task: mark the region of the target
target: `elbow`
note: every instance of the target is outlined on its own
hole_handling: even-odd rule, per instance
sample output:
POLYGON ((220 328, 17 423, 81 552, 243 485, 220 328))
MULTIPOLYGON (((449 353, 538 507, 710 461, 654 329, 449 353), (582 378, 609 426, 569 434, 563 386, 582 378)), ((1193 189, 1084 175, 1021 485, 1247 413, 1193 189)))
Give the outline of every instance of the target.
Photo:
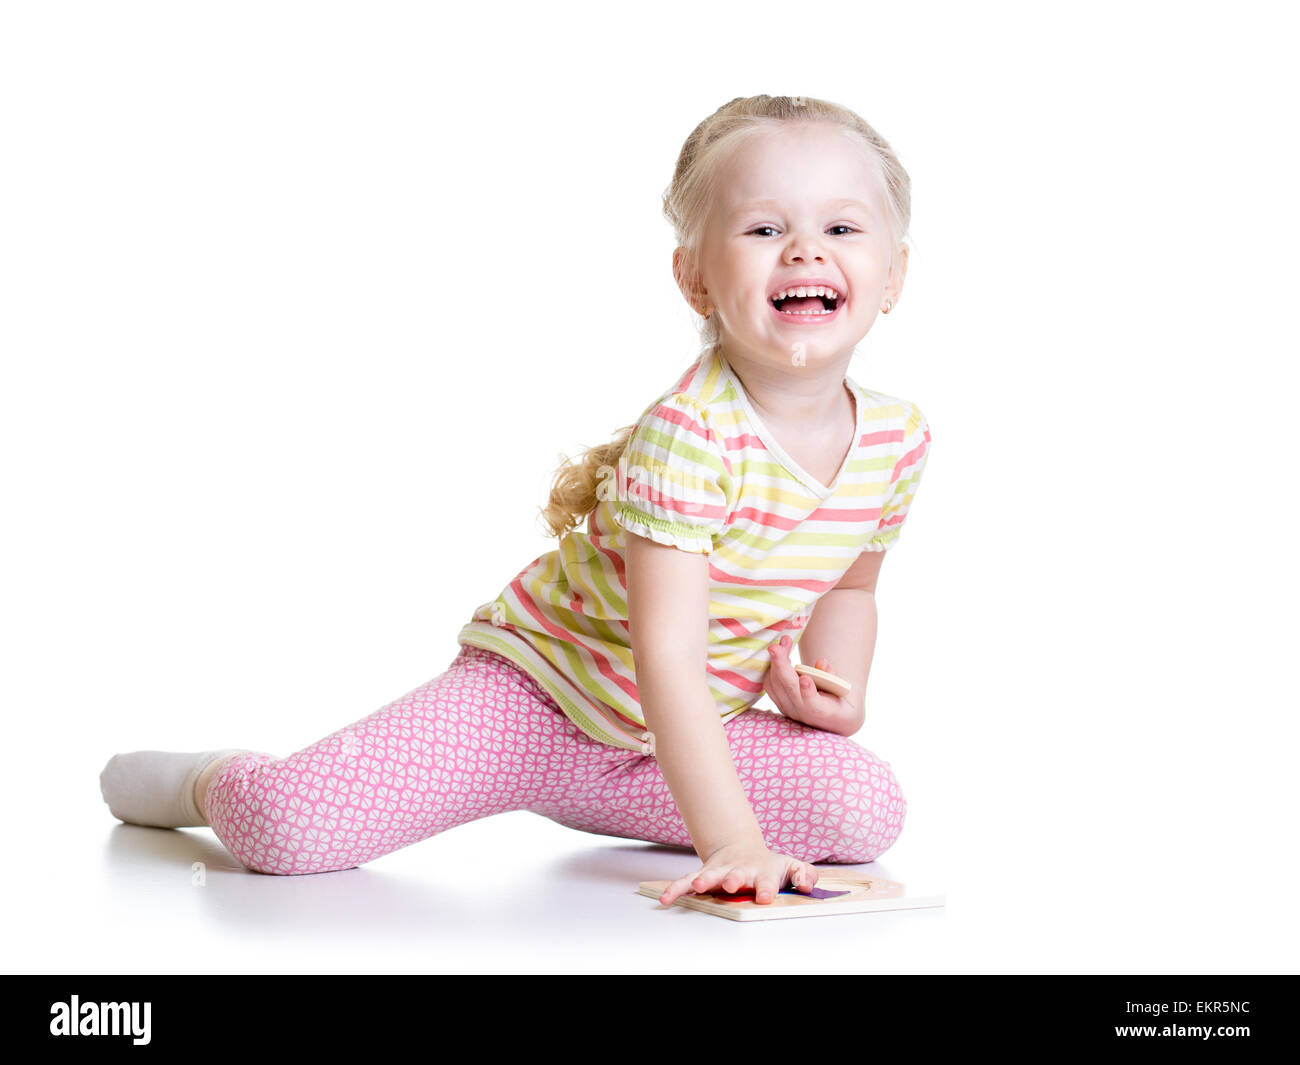
POLYGON ((865 723, 865 707, 855 706, 851 712, 841 721, 841 727, 835 730, 843 736, 850 737, 862 729, 865 723))

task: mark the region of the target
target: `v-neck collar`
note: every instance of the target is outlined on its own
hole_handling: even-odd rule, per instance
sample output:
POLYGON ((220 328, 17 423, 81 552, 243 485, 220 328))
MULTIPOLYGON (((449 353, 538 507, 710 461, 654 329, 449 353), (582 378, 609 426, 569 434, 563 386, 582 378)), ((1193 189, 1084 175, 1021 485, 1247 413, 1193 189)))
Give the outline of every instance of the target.
POLYGON ((823 484, 800 466, 786 451, 757 414, 742 384, 723 354, 719 346, 714 346, 713 353, 721 368, 722 374, 735 390, 741 405, 755 432, 767 448, 787 470, 821 499, 825 499, 833 494, 845 470, 854 457, 863 431, 863 403, 861 391, 847 375, 843 380, 853 402, 855 415, 854 435, 840 467, 829 485, 823 484))

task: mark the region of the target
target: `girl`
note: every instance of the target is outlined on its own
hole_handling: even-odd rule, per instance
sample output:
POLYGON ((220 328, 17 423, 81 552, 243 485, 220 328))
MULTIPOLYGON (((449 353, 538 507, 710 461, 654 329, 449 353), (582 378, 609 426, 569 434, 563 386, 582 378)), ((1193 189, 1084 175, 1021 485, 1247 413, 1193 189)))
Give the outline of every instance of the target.
POLYGON ((848 738, 861 728, 877 621, 874 592, 884 554, 896 542, 929 454, 929 424, 915 404, 862 387, 844 375, 851 356, 877 317, 896 306, 906 271, 911 182, 887 143, 853 112, 813 98, 759 96, 732 100, 698 125, 681 150, 663 206, 678 238, 672 266, 682 294, 703 319, 701 355, 613 441, 560 468, 543 514, 559 545, 521 570, 493 601, 479 606, 457 636, 460 650, 443 673, 370 715, 283 759, 243 748, 188 754, 148 751, 113 756, 100 776, 104 797, 115 817, 138 824, 175 827, 207 824, 245 868, 265 873, 296 874, 348 869, 471 820, 523 809, 586 832, 695 848, 702 865, 669 885, 659 901, 666 905, 687 891, 754 889, 757 902, 768 904, 785 884, 808 893, 818 880, 814 862, 866 863, 888 850, 901 832, 907 805, 889 764, 848 738), (796 644, 802 660, 852 683, 847 697, 823 692, 791 665, 796 644), (765 691, 780 713, 752 708, 765 691))

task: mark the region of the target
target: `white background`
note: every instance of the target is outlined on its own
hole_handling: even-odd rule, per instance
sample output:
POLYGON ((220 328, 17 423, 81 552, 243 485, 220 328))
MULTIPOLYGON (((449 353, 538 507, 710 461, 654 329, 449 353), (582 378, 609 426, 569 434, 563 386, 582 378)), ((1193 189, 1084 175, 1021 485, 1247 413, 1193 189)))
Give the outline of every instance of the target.
POLYGON ((0 10, 0 305, 5 771, 8 967, 14 971, 725 971, 1267 973, 1295 970, 1296 565, 1293 544, 1297 184, 1292 10, 1287 4, 960 4, 790 3, 524 4, 10 3, 0 10), (523 812, 468 825, 346 873, 280 878, 216 869, 230 858, 207 828, 170 832, 119 825, 100 800, 97 772, 115 751, 242 746, 285 755, 374 710, 447 668, 460 624, 551 542, 536 520, 559 455, 607 440, 696 357, 693 317, 671 279, 672 235, 659 200, 685 136, 723 102, 755 93, 819 96, 853 108, 890 140, 913 179, 913 256, 901 303, 861 343, 849 376, 922 406, 934 443, 922 489, 878 589, 881 630, 861 742, 892 762, 910 802, 905 835, 878 865, 903 881, 938 871, 947 909, 743 925, 657 906, 631 889, 693 869, 693 855, 570 831, 523 812), (213 866, 202 891, 189 883, 192 860, 213 866))

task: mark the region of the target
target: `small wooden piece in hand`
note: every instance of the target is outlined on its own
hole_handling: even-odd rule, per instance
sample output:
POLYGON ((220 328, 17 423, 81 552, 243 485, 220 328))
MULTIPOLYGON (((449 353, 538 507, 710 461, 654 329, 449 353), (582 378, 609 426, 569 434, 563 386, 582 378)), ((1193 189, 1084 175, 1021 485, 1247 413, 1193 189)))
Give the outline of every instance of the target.
POLYGON ((831 673, 798 663, 793 666, 797 674, 810 676, 819 690, 846 697, 851 689, 851 683, 831 673))

